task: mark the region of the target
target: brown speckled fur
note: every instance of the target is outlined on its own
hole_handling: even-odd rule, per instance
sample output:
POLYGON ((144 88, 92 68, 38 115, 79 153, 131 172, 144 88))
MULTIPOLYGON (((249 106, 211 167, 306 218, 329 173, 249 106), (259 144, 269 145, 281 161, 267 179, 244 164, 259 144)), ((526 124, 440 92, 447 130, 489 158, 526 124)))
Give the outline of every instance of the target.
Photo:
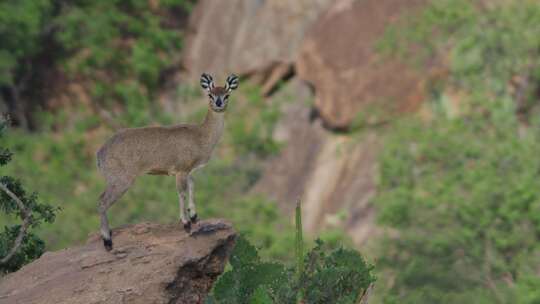
POLYGON ((163 174, 174 175, 183 172, 187 174, 196 167, 207 163, 215 146, 220 138, 224 127, 224 112, 218 113, 209 108, 206 118, 202 124, 198 125, 183 124, 165 127, 149 127, 126 129, 120 131, 107 141, 97 153, 98 168, 109 183, 119 179, 128 181, 142 174, 158 171, 163 174))
POLYGON ((204 73, 200 83, 210 96, 208 110, 205 120, 200 124, 183 124, 161 127, 148 127, 125 129, 120 131, 110 138, 97 152, 97 167, 107 182, 107 187, 100 197, 99 210, 101 218, 101 233, 105 246, 109 251, 112 247, 111 234, 108 223, 106 212, 129 188, 138 176, 143 174, 162 175, 172 175, 176 177, 177 190, 179 194, 180 208, 180 217, 185 227, 188 231, 192 221, 196 221, 197 216, 193 199, 193 181, 190 175, 194 170, 206 164, 210 159, 212 153, 222 134, 224 126, 224 115, 230 92, 238 86, 238 78, 232 74, 228 79, 226 87, 214 87, 211 76, 204 73), (189 209, 185 208, 186 191, 189 197, 189 209), (191 222, 186 217, 186 212, 190 215, 191 222), (203 79, 206 79, 207 86, 203 85, 203 79))

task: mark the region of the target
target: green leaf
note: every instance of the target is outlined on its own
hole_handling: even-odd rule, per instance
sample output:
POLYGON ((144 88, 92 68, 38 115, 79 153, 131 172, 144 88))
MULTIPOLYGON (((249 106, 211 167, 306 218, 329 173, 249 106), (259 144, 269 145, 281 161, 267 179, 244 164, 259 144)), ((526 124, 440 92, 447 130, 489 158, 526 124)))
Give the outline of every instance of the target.
POLYGON ((235 268, 240 268, 248 264, 255 263, 259 262, 259 257, 256 248, 252 245, 241 235, 236 240, 235 247, 230 257, 230 264, 235 268))
POLYGON ((251 304, 273 304, 273 302, 267 291, 261 286, 260 287, 256 289, 251 298, 249 302, 251 304))

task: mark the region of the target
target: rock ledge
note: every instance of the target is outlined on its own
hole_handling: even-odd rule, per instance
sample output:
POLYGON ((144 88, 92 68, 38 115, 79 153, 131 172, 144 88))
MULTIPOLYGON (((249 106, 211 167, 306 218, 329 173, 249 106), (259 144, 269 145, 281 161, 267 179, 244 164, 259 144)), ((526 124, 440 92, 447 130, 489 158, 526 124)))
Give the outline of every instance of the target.
POLYGON ((210 220, 200 222, 192 228, 192 234, 185 233, 180 225, 164 225, 149 223, 143 223, 115 229, 113 233, 115 248, 110 252, 105 251, 98 235, 92 235, 85 245, 75 247, 54 252, 47 252, 40 258, 18 271, 3 278, 0 282, 0 303, 5 304, 50 304, 147 303, 203 303, 205 297, 218 275, 222 273, 229 254, 234 245, 236 234, 229 223, 221 220, 210 220))

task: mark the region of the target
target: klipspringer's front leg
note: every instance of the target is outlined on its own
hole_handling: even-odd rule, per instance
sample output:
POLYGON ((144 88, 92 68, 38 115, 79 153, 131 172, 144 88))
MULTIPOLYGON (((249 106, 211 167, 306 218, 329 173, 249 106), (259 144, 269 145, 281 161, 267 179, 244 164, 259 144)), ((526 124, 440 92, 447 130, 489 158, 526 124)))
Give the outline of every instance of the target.
POLYGON ((190 174, 187 178, 188 197, 189 203, 188 210, 188 214, 192 223, 196 223, 198 218, 196 210, 196 208, 194 200, 194 183, 193 179, 191 175, 190 174))
POLYGON ((189 232, 191 228, 191 223, 188 219, 186 215, 186 203, 185 205, 186 200, 187 180, 185 175, 183 174, 177 174, 176 177, 176 182, 177 190, 179 197, 179 205, 180 219, 186 231, 189 232))

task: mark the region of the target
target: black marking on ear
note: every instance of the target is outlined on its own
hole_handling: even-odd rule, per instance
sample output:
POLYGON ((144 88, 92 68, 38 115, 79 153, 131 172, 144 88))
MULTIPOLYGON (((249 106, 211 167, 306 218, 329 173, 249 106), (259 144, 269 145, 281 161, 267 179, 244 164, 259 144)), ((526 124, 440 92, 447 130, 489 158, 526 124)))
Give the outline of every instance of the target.
POLYGON ((206 90, 209 90, 213 88, 214 86, 213 80, 212 76, 206 73, 203 73, 201 76, 200 81, 201 87, 206 90))
POLYGON ((239 81, 238 77, 236 75, 232 74, 226 78, 226 90, 229 91, 234 90, 238 87, 239 81))

